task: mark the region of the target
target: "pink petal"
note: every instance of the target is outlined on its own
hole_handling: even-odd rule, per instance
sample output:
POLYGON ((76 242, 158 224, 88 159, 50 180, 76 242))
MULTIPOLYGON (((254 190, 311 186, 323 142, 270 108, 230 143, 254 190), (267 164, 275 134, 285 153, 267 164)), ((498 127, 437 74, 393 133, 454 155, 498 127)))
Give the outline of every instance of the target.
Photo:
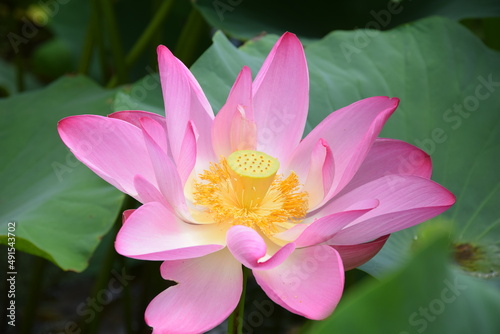
POLYGON ((153 333, 157 334, 164 333, 204 333, 221 323, 228 317, 238 304, 242 290, 242 275, 241 264, 235 260, 226 248, 218 252, 200 258, 178 261, 167 261, 162 264, 161 271, 164 279, 176 281, 178 284, 165 290, 153 299, 146 310, 145 317, 147 324, 153 327, 153 333))
POLYGON ((126 111, 119 111, 108 115, 108 117, 113 118, 120 119, 141 128, 140 120, 143 118, 150 118, 156 121, 164 128, 165 134, 167 130, 166 127, 166 121, 164 117, 155 113, 148 112, 144 111, 134 111, 128 110, 126 111))
POLYGON ((171 211, 175 211, 172 206, 157 188, 148 181, 141 176, 137 174, 134 179, 134 185, 139 195, 139 199, 141 203, 156 202, 160 203, 171 211))
POLYGON ((217 156, 228 156, 236 150, 255 149, 256 134, 255 133, 256 129, 253 120, 252 97, 252 78, 250 69, 245 66, 241 71, 234 84, 230 92, 226 103, 218 113, 214 120, 212 131, 213 145, 217 156))
POLYGON ((341 297, 344 285, 344 271, 341 258, 335 249, 329 246, 321 245, 296 250, 281 265, 269 270, 252 270, 257 282, 271 299, 281 306, 292 312, 314 320, 320 320, 326 318, 333 312, 341 297))
POLYGON ((115 244, 116 251, 125 256, 138 259, 153 260, 173 260, 199 257, 219 250, 224 247, 224 241, 225 232, 218 225, 198 225, 188 224, 180 220, 176 215, 159 203, 151 202, 143 205, 133 212, 124 223, 117 236, 115 244))
MULTIPOLYGON (((303 191, 306 191, 309 195, 309 210, 312 211, 322 202, 324 197, 328 193, 331 186, 334 174, 334 163, 332 153, 330 148, 324 140, 320 139, 312 151, 311 156, 309 169, 307 172, 307 178, 304 184, 303 191)), ((296 171, 298 175, 303 174, 296 171)))
POLYGON ((179 158, 177 162, 177 170, 181 180, 182 185, 185 185, 186 181, 189 177, 194 167, 196 162, 197 152, 197 137, 198 137, 194 122, 189 121, 187 126, 182 144, 181 151, 182 153, 179 158))
POLYGON ((125 210, 122 214, 122 223, 126 223, 125 222, 135 210, 136 209, 127 209, 129 210, 125 210))
POLYGON ((169 151, 167 139, 167 135, 165 129, 162 125, 152 118, 144 117, 139 121, 141 130, 142 128, 146 134, 147 133, 150 138, 155 142, 158 147, 160 147, 164 154, 168 155, 169 151))
POLYGON ((333 237, 340 230, 377 206, 378 206, 379 202, 374 200, 369 206, 363 209, 340 212, 317 219, 306 228, 294 242, 299 247, 305 247, 319 244, 325 242, 333 237))
POLYGON ((253 83, 254 111, 255 122, 257 126, 257 149, 277 158, 281 161, 287 161, 291 152, 299 142, 303 133, 307 115, 309 99, 309 82, 307 65, 303 48, 298 38, 294 34, 285 33, 277 42, 269 54, 253 83))
POLYGON ((432 171, 432 163, 429 155, 422 150, 414 146, 402 141, 391 139, 383 139, 379 138, 374 143, 364 161, 353 178, 342 191, 339 195, 344 194, 364 184, 384 176, 393 174, 400 175, 413 175, 426 178, 430 178, 432 171))
POLYGON ((60 121, 58 127, 59 134, 64 142, 78 159, 105 180, 120 190, 134 197, 139 198, 137 191, 134 186, 134 176, 140 175, 153 185, 157 186, 154 169, 140 129, 130 123, 117 119, 93 115, 70 116, 60 121))
POLYGON ((290 170, 300 170, 310 164, 310 153, 320 139, 325 140, 331 149, 335 163, 334 175, 331 187, 323 202, 327 201, 340 191, 352 178, 362 163, 385 122, 397 107, 399 99, 380 96, 361 100, 334 112, 322 121, 300 144, 294 152, 288 168, 290 170))
POLYGON ((291 243, 285 245, 271 255, 263 238, 254 230, 245 226, 238 225, 230 228, 227 234, 227 244, 228 248, 237 260, 250 269, 257 269, 264 270, 271 269, 281 264, 295 249, 295 245, 291 243))
POLYGON ((455 203, 455 196, 442 186, 428 179, 410 175, 389 175, 363 185, 336 199, 317 213, 319 215, 342 211, 354 202, 366 199, 376 199, 380 200, 380 205, 344 228, 335 235, 328 243, 334 245, 352 245, 367 242, 425 221, 438 215, 446 210, 455 203))
POLYGON ((382 248, 390 235, 385 235, 373 241, 365 243, 354 245, 346 245, 334 246, 334 247, 340 255, 346 271, 358 267, 367 262, 377 254, 382 248))
MULTIPOLYGON (((185 199, 182 182, 176 167, 173 162, 156 142, 153 137, 148 131, 151 127, 144 124, 143 129, 144 140, 152 163, 159 189, 166 200, 169 204, 177 213, 180 217, 186 220, 191 220, 185 199)), ((140 122, 145 121, 151 125, 152 120, 144 119, 140 122)))
POLYGON ((168 132, 168 136, 173 158, 177 164, 182 154, 182 146, 189 120, 193 121, 199 134, 198 146, 197 150, 199 157, 202 161, 216 161, 212 147, 211 128, 214 116, 210 105, 197 81, 191 73, 180 60, 175 57, 165 46, 160 45, 157 50, 158 56, 159 70, 162 86, 168 132))

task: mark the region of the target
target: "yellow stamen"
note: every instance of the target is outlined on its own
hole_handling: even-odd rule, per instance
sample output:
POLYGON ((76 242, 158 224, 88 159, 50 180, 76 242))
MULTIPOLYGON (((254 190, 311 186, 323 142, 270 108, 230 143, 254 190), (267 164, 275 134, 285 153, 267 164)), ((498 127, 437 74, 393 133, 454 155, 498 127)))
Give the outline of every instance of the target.
POLYGON ((216 223, 228 223, 234 225, 243 225, 253 228, 258 228, 266 234, 271 235, 280 231, 285 227, 300 222, 307 212, 307 193, 300 191, 301 186, 296 174, 292 172, 285 178, 280 175, 276 176, 279 166, 278 160, 264 153, 256 151, 245 150, 232 153, 227 159, 223 158, 218 164, 213 164, 198 177, 203 181, 195 181, 193 196, 195 205, 203 206, 216 223))

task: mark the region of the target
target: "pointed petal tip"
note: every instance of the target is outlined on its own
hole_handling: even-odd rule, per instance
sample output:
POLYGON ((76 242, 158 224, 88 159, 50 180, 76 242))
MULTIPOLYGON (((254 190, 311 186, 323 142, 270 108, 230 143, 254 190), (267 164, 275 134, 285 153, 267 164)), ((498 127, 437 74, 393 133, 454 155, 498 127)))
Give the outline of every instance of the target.
POLYGON ((157 52, 158 56, 163 55, 169 56, 173 55, 169 48, 168 48, 164 45, 158 45, 157 50, 157 52))
POLYGON ((292 33, 293 32, 286 31, 280 38, 280 40, 284 40, 286 39, 300 41, 296 34, 292 33))

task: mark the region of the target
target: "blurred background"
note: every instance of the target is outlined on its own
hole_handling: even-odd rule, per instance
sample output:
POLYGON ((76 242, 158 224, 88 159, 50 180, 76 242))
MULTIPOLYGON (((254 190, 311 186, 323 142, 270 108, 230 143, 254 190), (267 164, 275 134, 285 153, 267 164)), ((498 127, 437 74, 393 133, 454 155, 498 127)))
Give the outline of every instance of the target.
MULTIPOLYGON (((158 263, 127 259, 117 254, 113 245, 123 210, 137 205, 87 170, 66 149, 56 134, 57 120, 73 114, 108 114, 116 110, 135 109, 162 113, 162 100, 157 71, 156 46, 164 44, 195 73, 216 112, 220 108, 241 66, 250 65, 254 76, 275 40, 286 30, 297 34, 305 46, 311 75, 311 107, 307 131, 331 112, 361 98, 376 95, 400 96, 402 104, 387 126, 383 136, 405 140, 426 150, 434 160, 434 179, 457 194, 456 208, 423 226, 394 234, 380 254, 361 268, 347 272, 346 295, 332 318, 314 324, 273 304, 250 278, 243 333, 500 333, 500 217, 498 207, 500 200, 500 54, 500 0, 423 0, 415 1, 356 0, 351 2, 234 0, 31 0, 0 1, 0 6, 0 215, 1 307, 0 333, 151 333, 142 316, 149 302, 172 283, 161 280, 158 263), (9 324, 9 312, 12 272, 15 272, 15 328, 9 324), (18 250, 9 258, 13 245, 18 250)), ((224 323, 210 333, 225 333, 224 323)))

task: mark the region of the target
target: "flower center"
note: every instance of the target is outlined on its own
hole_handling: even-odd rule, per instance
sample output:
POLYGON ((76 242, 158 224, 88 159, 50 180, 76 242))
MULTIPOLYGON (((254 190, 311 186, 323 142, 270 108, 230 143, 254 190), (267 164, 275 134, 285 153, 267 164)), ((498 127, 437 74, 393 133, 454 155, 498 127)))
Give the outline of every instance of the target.
POLYGON ((212 163, 209 169, 198 175, 201 181, 195 181, 193 196, 195 205, 204 206, 206 211, 216 223, 228 223, 234 225, 243 225, 253 228, 258 228, 265 234, 270 235, 287 229, 302 220, 306 213, 308 208, 306 192, 300 191, 301 185, 296 174, 292 172, 285 178, 280 175, 276 175, 280 165, 278 160, 262 152, 248 150, 234 151, 228 158, 222 158, 219 163, 212 163))

